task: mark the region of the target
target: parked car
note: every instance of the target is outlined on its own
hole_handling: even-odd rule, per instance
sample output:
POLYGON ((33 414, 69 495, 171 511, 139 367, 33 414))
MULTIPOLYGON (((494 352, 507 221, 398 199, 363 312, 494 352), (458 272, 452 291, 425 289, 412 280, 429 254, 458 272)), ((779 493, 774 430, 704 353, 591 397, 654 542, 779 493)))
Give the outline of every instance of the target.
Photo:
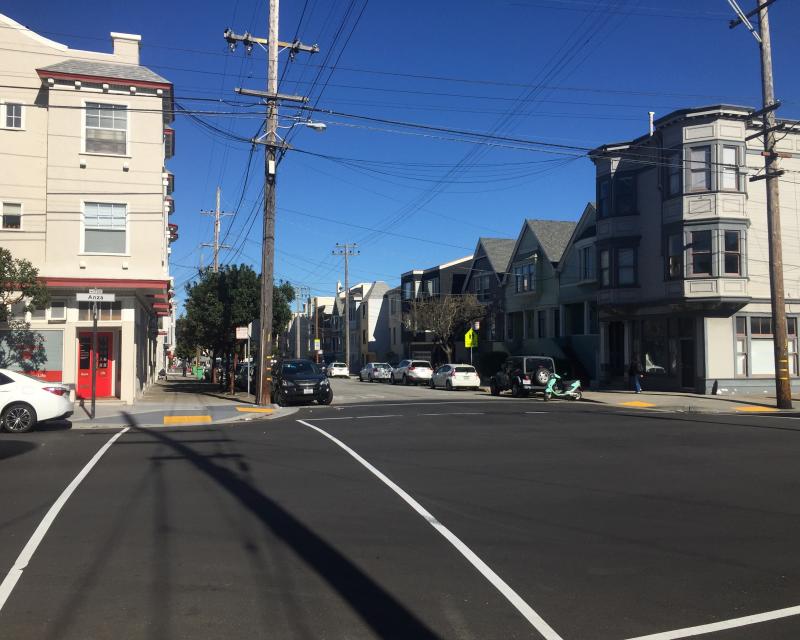
POLYGON ((23 374, 5 369, 0 369, 0 425, 6 431, 14 433, 23 433, 32 430, 38 422, 54 419, 62 419, 71 416, 73 412, 73 406, 69 399, 69 390, 65 386, 55 383, 45 382, 23 374))
POLYGON ((327 377, 333 378, 334 377, 342 377, 349 378, 349 369, 346 364, 339 362, 332 362, 327 366, 326 373, 327 377))
POLYGON ((418 384, 422 383, 426 384, 429 382, 433 372, 430 362, 422 360, 413 360, 407 359, 400 362, 397 367, 391 372, 390 381, 393 384, 398 383, 407 384, 418 384))
POLYGON ((359 381, 376 382, 383 382, 388 381, 391 375, 392 369, 387 363, 367 363, 361 370, 359 374, 359 381))
POLYGON ((551 357, 538 355, 536 356, 514 356, 507 358, 500 370, 490 378, 490 390, 493 395, 498 395, 504 391, 510 390, 513 397, 523 397, 534 391, 543 390, 550 378, 550 374, 556 370, 554 361, 551 357))
MULTIPOLYGON (((235 374, 235 383, 238 388, 246 390, 248 386, 248 364, 246 363, 238 363, 235 374)), ((251 392, 254 388, 253 381, 253 375, 255 368, 251 363, 249 368, 250 386, 251 392)))
POLYGON ((328 379, 312 361, 303 359, 294 359, 292 360, 285 360, 275 365, 273 369, 272 392, 272 401, 282 406, 286 405, 293 401, 315 400, 320 404, 330 404, 333 398, 333 394, 328 379))
POLYGON ((446 364, 439 367, 432 375, 429 383, 431 388, 441 387, 451 391, 461 388, 464 388, 476 390, 480 388, 480 379, 475 368, 471 365, 457 364, 446 364))

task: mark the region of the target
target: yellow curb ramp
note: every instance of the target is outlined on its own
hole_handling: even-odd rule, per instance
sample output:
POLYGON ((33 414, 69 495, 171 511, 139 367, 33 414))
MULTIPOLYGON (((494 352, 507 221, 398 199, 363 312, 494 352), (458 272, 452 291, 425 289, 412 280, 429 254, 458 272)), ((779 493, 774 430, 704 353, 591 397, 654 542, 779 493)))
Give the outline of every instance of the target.
POLYGON ((762 412, 777 412, 778 410, 777 408, 761 406, 752 406, 748 405, 746 406, 735 407, 737 412, 751 412, 755 413, 762 412))
POLYGON ((270 408, 258 407, 236 407, 237 412, 260 413, 271 413, 275 411, 270 408))
POLYGON ((163 416, 163 425, 181 425, 205 423, 211 423, 212 419, 210 415, 173 415, 171 416, 163 416))
POLYGON ((649 408, 657 406, 656 404, 646 402, 638 401, 630 401, 621 403, 622 406, 638 408, 649 408))

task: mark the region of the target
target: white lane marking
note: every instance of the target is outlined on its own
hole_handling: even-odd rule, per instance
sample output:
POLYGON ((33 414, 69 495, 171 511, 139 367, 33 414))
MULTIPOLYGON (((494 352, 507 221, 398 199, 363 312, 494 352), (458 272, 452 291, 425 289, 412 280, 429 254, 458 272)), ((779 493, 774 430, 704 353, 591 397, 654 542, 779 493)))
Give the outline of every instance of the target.
POLYGON ((98 451, 64 490, 48 511, 17 558, 14 564, 0 585, 0 612, 15 586, 53 522, 67 501, 83 480, 116 440, 129 430, 128 426, 117 433, 98 451))
POLYGON ((402 417, 401 414, 385 414, 383 415, 359 416, 356 417, 356 419, 379 418, 394 417, 402 417))
POLYGON ((526 411, 525 414, 546 414, 549 412, 543 411, 526 411))
POLYGON ((774 620, 800 614, 800 605, 786 608, 703 625, 637 637, 628 640, 672 640, 701 635, 774 620))
POLYGON ((349 454, 386 485, 420 515, 480 572, 529 622, 546 640, 564 640, 540 617, 514 590, 465 544, 410 495, 355 451, 341 441, 320 428, 302 420, 296 420, 300 423, 316 431, 333 442, 349 454))
MULTIPOLYGON (((488 400, 485 398, 477 400, 445 400, 433 402, 413 402, 391 403, 381 403, 380 407, 403 406, 413 406, 436 405, 476 403, 484 403, 488 400)), ((374 407, 377 405, 371 404, 358 404, 340 403, 335 406, 339 409, 352 408, 374 407)), ((516 400, 508 398, 503 400, 504 403, 525 402, 531 402, 526 399, 520 400, 516 400)))
POLYGON ((352 416, 345 416, 341 417, 337 417, 317 418, 309 418, 316 421, 329 420, 340 420, 353 419, 356 417, 352 416))
POLYGON ((448 416, 471 415, 484 415, 484 412, 453 412, 449 413, 422 413, 417 415, 424 416, 448 416))

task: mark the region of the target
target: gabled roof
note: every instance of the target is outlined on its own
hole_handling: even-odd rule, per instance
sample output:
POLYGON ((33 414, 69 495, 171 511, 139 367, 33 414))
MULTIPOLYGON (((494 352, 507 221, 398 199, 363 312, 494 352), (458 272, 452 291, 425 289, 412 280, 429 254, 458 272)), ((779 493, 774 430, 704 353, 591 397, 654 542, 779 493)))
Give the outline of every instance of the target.
MULTIPOLYGON (((589 202, 585 207, 562 254, 562 258, 572 245, 582 240, 595 237, 596 233, 596 209, 594 203, 589 202)), ((561 271, 564 265, 561 262, 558 266, 558 270, 561 271)))
POLYGON ((462 291, 466 293, 476 260, 486 257, 492 269, 500 280, 502 280, 516 242, 514 239, 500 238, 491 238, 481 237, 478 241, 475 249, 463 284, 462 291))
POLYGON ((577 222, 567 221, 562 221, 526 219, 527 225, 535 235, 539 242, 548 260, 554 263, 558 263, 562 256, 577 225, 577 222))
POLYGON ((131 64, 121 64, 91 61, 79 59, 69 59, 58 63, 37 69, 37 73, 42 77, 55 76, 60 76, 94 78, 135 83, 144 83, 169 86, 171 83, 148 68, 143 66, 131 64))
POLYGON ((509 262, 513 253, 516 242, 514 239, 480 237, 478 245, 483 247, 485 255, 496 273, 501 274, 506 270, 509 262))

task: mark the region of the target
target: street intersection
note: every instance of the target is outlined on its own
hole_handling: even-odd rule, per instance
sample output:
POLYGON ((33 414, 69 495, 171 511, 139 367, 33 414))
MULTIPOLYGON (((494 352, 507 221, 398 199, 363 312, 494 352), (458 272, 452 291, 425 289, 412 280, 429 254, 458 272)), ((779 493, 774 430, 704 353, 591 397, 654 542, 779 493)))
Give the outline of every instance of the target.
POLYGON ((4 488, 0 500, 0 638, 527 638, 612 640, 705 637, 714 639, 797 638, 800 632, 800 565, 795 549, 800 517, 796 463, 800 425, 794 416, 679 413, 592 403, 545 402, 335 381, 343 402, 228 423, 143 429, 132 415, 126 430, 57 428, 0 438, 4 488))

